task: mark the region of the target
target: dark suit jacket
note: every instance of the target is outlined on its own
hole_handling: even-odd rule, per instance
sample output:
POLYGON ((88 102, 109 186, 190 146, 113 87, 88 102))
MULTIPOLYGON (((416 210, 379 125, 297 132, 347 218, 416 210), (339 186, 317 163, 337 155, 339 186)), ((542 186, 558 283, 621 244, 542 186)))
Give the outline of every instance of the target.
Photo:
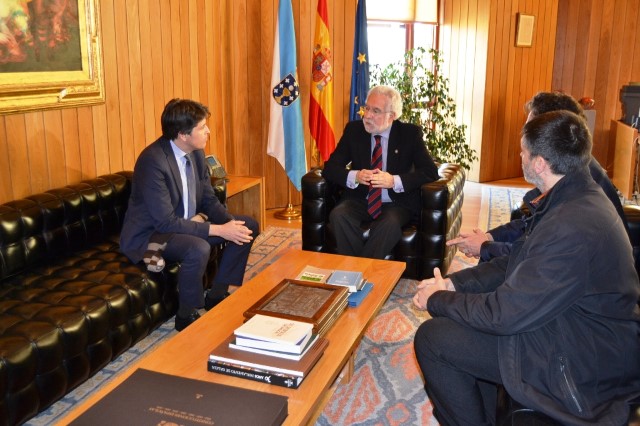
MULTIPOLYGON (((142 258, 153 232, 190 234, 206 239, 209 231, 209 224, 191 221, 184 218, 182 183, 176 159, 168 139, 161 137, 143 150, 137 160, 134 170, 131 194, 120 238, 121 251, 132 261, 138 263, 142 258)), ((201 212, 207 215, 210 223, 223 224, 233 219, 224 205, 220 203, 213 190, 203 151, 199 150, 193 153, 196 178, 196 212, 201 212)))
MULTIPOLYGON (((434 181, 439 178, 438 169, 428 152, 422 138, 422 130, 418 126, 397 120, 393 122, 389 136, 386 171, 393 175, 400 175, 405 192, 397 193, 391 189, 387 190, 393 202, 410 209, 415 213, 420 210, 420 187, 425 183, 434 181)), ((369 189, 367 185, 359 185, 354 189, 346 188, 347 175, 349 171, 345 168, 350 161, 352 170, 371 169, 371 134, 366 131, 362 120, 356 120, 348 123, 334 152, 324 165, 323 176, 331 182, 345 188, 342 199, 366 199, 369 189)))

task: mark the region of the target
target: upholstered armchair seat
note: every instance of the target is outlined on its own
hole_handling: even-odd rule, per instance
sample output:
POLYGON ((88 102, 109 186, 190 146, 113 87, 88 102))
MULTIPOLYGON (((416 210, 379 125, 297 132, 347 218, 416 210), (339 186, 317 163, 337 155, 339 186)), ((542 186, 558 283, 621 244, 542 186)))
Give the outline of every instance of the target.
MULTIPOLYGON (((401 240, 386 258, 406 262, 404 278, 421 279, 433 276, 433 268, 439 267, 443 273, 447 271, 456 252, 456 247, 447 247, 445 241, 458 235, 462 220, 463 189, 466 178, 464 169, 457 164, 446 163, 439 166, 440 180, 423 185, 421 189, 421 211, 417 221, 404 227, 401 240)), ((340 198, 340 189, 326 180, 322 175, 322 169, 315 168, 302 177, 302 249, 336 254, 336 243, 329 219, 329 214, 340 198)), ((366 239, 367 224, 363 224, 363 233, 366 239)))

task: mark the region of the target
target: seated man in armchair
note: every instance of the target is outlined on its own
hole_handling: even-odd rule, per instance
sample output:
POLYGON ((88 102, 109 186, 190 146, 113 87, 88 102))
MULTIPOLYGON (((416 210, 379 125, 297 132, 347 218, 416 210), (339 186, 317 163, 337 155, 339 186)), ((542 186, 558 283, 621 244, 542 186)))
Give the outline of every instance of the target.
POLYGON ((370 90, 367 97, 363 119, 348 123, 335 150, 325 164, 323 175, 328 181, 345 188, 339 202, 330 214, 330 222, 333 226, 338 252, 344 255, 383 259, 389 254, 402 236, 402 227, 411 221, 419 210, 420 186, 438 179, 438 169, 425 146, 420 127, 399 121, 402 111, 401 95, 393 88, 379 85, 370 90), (361 226, 362 222, 370 222, 369 236, 365 239, 361 226))

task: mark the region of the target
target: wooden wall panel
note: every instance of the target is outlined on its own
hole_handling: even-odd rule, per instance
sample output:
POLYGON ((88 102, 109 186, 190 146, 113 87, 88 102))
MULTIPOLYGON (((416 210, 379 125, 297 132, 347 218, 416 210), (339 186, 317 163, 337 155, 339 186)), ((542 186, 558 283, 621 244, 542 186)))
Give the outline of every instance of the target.
MULTIPOLYGON (((230 173, 265 176, 267 208, 284 207, 289 200, 289 182, 278 162, 266 155, 273 42, 279 0, 99 0, 105 87, 105 104, 85 107, 0 116, 0 202, 122 169, 132 169, 139 152, 161 134, 159 115, 167 101, 175 97, 191 97, 209 105, 211 137, 205 151, 216 154, 230 173)), ((640 12, 637 0, 461 0, 442 0, 441 10, 440 49, 444 51, 445 69, 458 104, 458 119, 468 126, 468 139, 482 157, 470 172, 470 179, 484 181, 522 175, 518 156, 519 130, 524 120, 522 104, 538 90, 563 89, 577 97, 594 96, 598 115, 594 154, 606 167, 611 162, 607 120, 620 117, 619 89, 629 81, 640 81, 640 35, 637 27, 640 12), (537 16, 533 48, 514 48, 515 15, 519 11, 537 16)), ((327 0, 334 59, 334 130, 338 139, 348 119, 348 112, 354 24, 357 0, 327 0)), ((298 69, 308 162, 309 167, 316 165, 308 128, 309 84, 317 0, 292 0, 298 45, 298 69)), ((298 204, 300 195, 292 189, 291 202, 298 204)))
POLYGON ((611 135, 611 120, 619 120, 622 116, 620 97, 620 89, 631 81, 640 81, 640 3, 636 0, 614 0, 607 2, 596 0, 559 0, 558 27, 558 35, 555 47, 555 59, 553 71, 552 89, 566 92, 577 98, 590 97, 595 100, 596 120, 594 135, 593 155, 607 170, 611 177, 613 169, 613 159, 615 147, 611 135), (567 16, 576 17, 570 20, 567 16))
POLYGON ((445 59, 451 62, 444 67, 452 82, 451 87, 458 106, 459 119, 468 126, 469 143, 478 152, 479 160, 470 170, 469 179, 480 182, 522 176, 519 154, 519 133, 524 120, 523 105, 534 93, 550 88, 557 9, 557 0, 444 0, 443 5, 444 16, 440 49, 445 52, 445 59), (516 13, 530 14, 536 16, 533 47, 515 47, 516 13), (472 47, 467 46, 472 41, 472 47))

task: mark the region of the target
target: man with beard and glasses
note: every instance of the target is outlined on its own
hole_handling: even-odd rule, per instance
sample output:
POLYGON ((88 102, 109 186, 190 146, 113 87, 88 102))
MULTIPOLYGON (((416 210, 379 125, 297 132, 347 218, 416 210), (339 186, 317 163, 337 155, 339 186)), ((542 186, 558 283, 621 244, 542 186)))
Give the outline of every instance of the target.
MULTIPOLYGON (((479 229, 475 229, 470 233, 462 233, 457 237, 447 241, 446 245, 455 245, 468 257, 478 258, 482 261, 487 261, 495 257, 506 255, 510 252, 512 243, 524 233, 526 217, 516 219, 485 232, 479 229)), ((528 114, 527 121, 540 114, 553 111, 562 110, 570 111, 585 119, 582 107, 572 96, 559 92, 539 92, 525 106, 525 110, 528 114)), ((589 165, 589 171, 592 178, 602 189, 615 208, 625 228, 628 233, 628 225, 617 190, 608 177, 606 172, 592 155, 589 165)))
POLYGON ((335 150, 325 164, 323 174, 326 179, 344 189, 341 199, 330 214, 329 222, 333 228, 338 252, 344 255, 383 259, 389 254, 402 236, 402 227, 417 217, 420 207, 420 186, 438 179, 438 168, 427 151, 420 127, 399 121, 402 111, 402 100, 399 92, 389 86, 376 86, 369 91, 364 109, 363 119, 348 123, 335 150), (363 233, 363 223, 369 227, 369 231, 363 233))
POLYGON ((525 406, 545 414, 562 424, 585 425, 600 424, 625 425, 629 415, 629 402, 640 396, 640 311, 637 305, 640 289, 628 236, 614 207, 589 174, 588 165, 591 158, 591 137, 584 119, 568 111, 554 111, 535 116, 523 126, 521 142, 521 159, 525 178, 537 187, 523 197, 531 212, 523 236, 514 242, 511 253, 443 277, 436 267, 433 279, 422 280, 413 299, 415 307, 428 310, 432 318, 421 325, 414 338, 415 353, 425 381, 425 389, 434 406, 434 414, 442 425, 495 425, 497 385, 502 385, 513 399, 525 406))

